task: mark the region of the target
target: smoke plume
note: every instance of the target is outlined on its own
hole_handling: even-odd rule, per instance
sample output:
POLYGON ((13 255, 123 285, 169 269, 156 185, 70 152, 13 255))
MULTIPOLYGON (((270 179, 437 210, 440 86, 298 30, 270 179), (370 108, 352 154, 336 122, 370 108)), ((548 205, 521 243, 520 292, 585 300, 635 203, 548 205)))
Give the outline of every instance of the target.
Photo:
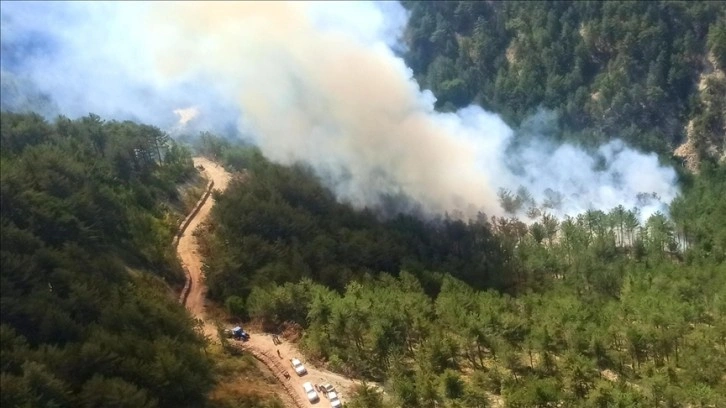
POLYGON ((660 199, 649 202, 642 212, 647 215, 677 195, 675 170, 660 165, 655 155, 637 152, 617 141, 602 146, 594 156, 572 145, 554 145, 536 136, 512 149, 513 132, 499 116, 473 105, 450 114, 434 111, 435 95, 420 88, 396 51, 404 47, 400 40, 408 16, 398 3, 205 2, 201 3, 68 3, 4 3, 2 11, 2 89, 15 89, 24 81, 32 82, 37 95, 49 95, 62 114, 73 117, 93 112, 105 117, 139 120, 172 130, 224 130, 234 126, 241 134, 250 135, 269 159, 285 164, 301 161, 310 164, 342 200, 361 206, 379 206, 383 196, 404 196, 419 204, 425 213, 458 212, 471 217, 481 210, 490 215, 504 215, 497 193, 502 187, 513 191, 523 185, 538 203, 549 201, 552 213, 572 215, 588 209, 609 209, 620 204, 633 208, 646 193, 655 193, 660 199))

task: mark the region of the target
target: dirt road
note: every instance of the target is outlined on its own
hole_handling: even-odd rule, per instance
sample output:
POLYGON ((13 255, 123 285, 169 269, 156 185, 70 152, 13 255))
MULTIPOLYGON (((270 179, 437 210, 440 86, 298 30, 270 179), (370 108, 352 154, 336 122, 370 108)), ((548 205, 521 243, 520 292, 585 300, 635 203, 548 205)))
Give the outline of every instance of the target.
MULTIPOLYGON (((299 395, 299 400, 306 402, 302 406, 310 405, 307 401, 306 395, 303 391, 302 384, 308 382, 319 385, 332 384, 338 393, 341 402, 345 403, 345 397, 351 394, 354 388, 359 382, 332 372, 318 368, 306 362, 300 353, 296 345, 282 339, 282 343, 274 345, 271 334, 252 331, 250 340, 241 344, 243 348, 263 354, 261 360, 271 359, 278 363, 282 366, 270 367, 273 371, 278 367, 288 373, 290 379, 283 377, 280 381, 290 382, 293 390, 299 395), (299 358, 307 369, 307 373, 299 377, 290 364, 291 358, 299 358)), ((311 405, 326 407, 330 406, 325 396, 319 392, 320 402, 311 405)), ((272 364, 266 363, 268 367, 272 364)))
MULTIPOLYGON (((332 384, 340 394, 341 401, 345 402, 345 396, 349 395, 356 381, 325 370, 321 370, 305 362, 295 345, 285 341, 278 345, 273 344, 272 335, 250 330, 251 340, 243 343, 232 340, 230 341, 249 351, 267 366, 277 377, 298 406, 310 406, 302 387, 303 383, 308 381, 314 384, 332 384), (301 358, 309 373, 301 377, 296 374, 288 361, 294 357, 301 358), (284 373, 289 374, 289 379, 284 373)), ((210 196, 199 210, 197 214, 191 221, 180 238, 177 250, 182 266, 186 268, 191 279, 190 291, 185 304, 188 310, 198 319, 203 321, 204 334, 214 341, 218 341, 216 327, 207 317, 205 303, 206 288, 201 270, 202 260, 197 250, 197 239, 192 233, 207 218, 215 200, 210 196)), ((195 166, 203 166, 206 177, 214 183, 214 189, 223 191, 227 187, 231 176, 224 168, 205 158, 197 157, 194 161, 195 166)), ((321 394, 319 402, 311 405, 318 407, 326 407, 330 406, 325 396, 321 394)))
MULTIPOLYGON (((187 309, 197 318, 204 322, 204 333, 212 339, 216 339, 216 327, 205 319, 205 302, 206 288, 203 281, 201 256, 197 253, 197 238, 192 234, 196 229, 209 215, 210 211, 214 204, 214 200, 211 195, 202 206, 195 217, 191 221, 180 238, 177 250, 182 266, 186 268, 191 278, 191 286, 186 302, 187 309)), ((214 189, 224 191, 230 179, 230 174, 217 164, 205 158, 197 157, 193 159, 195 166, 203 166, 205 175, 209 180, 214 182, 214 189)))

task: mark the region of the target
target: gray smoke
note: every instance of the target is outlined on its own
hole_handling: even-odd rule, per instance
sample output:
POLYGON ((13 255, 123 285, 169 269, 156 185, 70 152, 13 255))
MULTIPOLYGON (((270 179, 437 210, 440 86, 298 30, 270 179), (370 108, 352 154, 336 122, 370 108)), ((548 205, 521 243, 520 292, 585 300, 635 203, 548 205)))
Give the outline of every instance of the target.
POLYGON ((39 93, 49 95, 64 114, 73 117, 93 112, 105 117, 129 118, 151 123, 177 133, 196 129, 236 127, 241 133, 251 135, 267 157, 282 164, 304 161, 310 163, 341 199, 359 206, 381 206, 381 197, 408 197, 427 213, 458 212, 471 217, 481 210, 490 215, 504 215, 496 193, 502 188, 514 190, 524 186, 537 203, 550 202, 554 214, 575 214, 587 209, 609 209, 617 205, 636 206, 640 193, 655 193, 661 199, 650 202, 642 212, 647 216, 677 195, 675 170, 659 165, 656 155, 637 152, 616 141, 600 147, 597 156, 571 145, 553 145, 536 136, 512 148, 514 133, 498 116, 473 105, 454 113, 434 112, 435 95, 420 88, 402 59, 396 56, 407 15, 399 3, 385 2, 300 3, 260 2, 101 4, 80 2, 56 4, 4 3, 2 11, 2 63, 4 88, 8 72, 22 72, 22 80, 34 83, 39 93))

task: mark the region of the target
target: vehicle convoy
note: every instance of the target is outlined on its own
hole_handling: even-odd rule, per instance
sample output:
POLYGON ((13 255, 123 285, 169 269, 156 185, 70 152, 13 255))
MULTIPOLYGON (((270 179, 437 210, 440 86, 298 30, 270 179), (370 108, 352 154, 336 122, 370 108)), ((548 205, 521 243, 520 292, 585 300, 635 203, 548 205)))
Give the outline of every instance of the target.
POLYGON ((302 376, 307 373, 307 370, 298 358, 294 358, 290 360, 292 366, 296 373, 300 376, 302 376))
POLYGON ((303 384, 303 389, 305 392, 309 401, 313 403, 319 400, 319 399, 318 395, 310 381, 303 384))

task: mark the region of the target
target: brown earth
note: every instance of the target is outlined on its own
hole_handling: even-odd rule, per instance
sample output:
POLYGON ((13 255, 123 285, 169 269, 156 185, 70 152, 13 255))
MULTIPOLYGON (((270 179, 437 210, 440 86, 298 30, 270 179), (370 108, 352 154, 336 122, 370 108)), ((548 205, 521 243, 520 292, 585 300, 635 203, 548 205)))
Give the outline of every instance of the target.
MULTIPOLYGON (((304 360, 296 345, 281 338, 282 342, 277 345, 273 344, 272 334, 254 331, 250 331, 251 337, 249 341, 240 343, 241 347, 256 353, 262 354, 259 358, 267 360, 266 364, 283 381, 291 383, 291 387, 297 395, 299 400, 305 402, 302 406, 310 405, 302 388, 303 383, 310 382, 315 385, 332 384, 338 393, 341 402, 345 402, 345 396, 351 394, 353 390, 360 382, 314 366, 304 360), (290 361, 293 357, 300 359, 307 370, 307 374, 299 377, 292 367, 290 361), (286 372, 290 379, 285 376, 286 372)), ((325 407, 329 406, 324 395, 319 393, 320 402, 311 405, 325 407)), ((377 384, 368 383, 369 386, 377 384)))
MULTIPOLYGON (((206 288, 203 281, 202 270, 202 261, 197 249, 198 245, 197 238, 192 234, 202 222, 207 219, 214 204, 214 199, 211 195, 203 205, 180 237, 177 252, 182 266, 188 271, 191 282, 189 294, 186 300, 186 306, 193 316, 203 321, 203 333, 213 340, 216 336, 216 329, 214 325, 205 319, 205 300, 206 288)), ((230 179, 230 174, 217 164, 205 158, 195 157, 194 162, 195 166, 203 166, 205 175, 209 180, 214 182, 214 189, 224 191, 230 179)))
MULTIPOLYGON (((308 401, 302 387, 304 381, 319 385, 328 383, 334 385, 342 402, 358 382, 345 377, 313 366, 304 361, 296 345, 283 340, 281 344, 275 345, 270 334, 248 329, 252 339, 246 342, 230 341, 232 343, 249 352, 265 365, 280 381, 292 400, 285 402, 293 407, 302 407, 311 405, 308 401), (308 373, 300 377, 295 372, 288 361, 292 358, 299 358, 307 368, 308 373)), ((202 271, 202 258, 198 251, 197 237, 192 234, 208 217, 215 200, 210 196, 199 210, 179 239, 177 250, 182 265, 188 272, 190 279, 190 289, 185 305, 192 315, 201 321, 204 335, 214 342, 219 342, 216 326, 207 316, 206 303, 206 288, 202 271)), ((206 158, 196 157, 194 161, 195 166, 203 166, 205 176, 214 183, 214 190, 224 191, 232 177, 224 168, 206 158)), ((326 407, 330 406, 324 395, 320 395, 320 401, 312 405, 318 407, 326 407)))

